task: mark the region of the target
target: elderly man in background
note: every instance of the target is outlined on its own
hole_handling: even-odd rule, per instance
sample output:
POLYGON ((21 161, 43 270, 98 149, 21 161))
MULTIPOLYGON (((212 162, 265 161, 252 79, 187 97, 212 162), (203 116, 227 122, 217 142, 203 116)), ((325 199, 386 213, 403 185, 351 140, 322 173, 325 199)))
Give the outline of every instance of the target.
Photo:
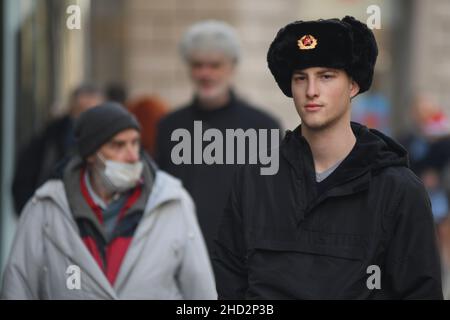
POLYGON ((226 203, 236 165, 214 164, 205 164, 195 165, 185 164, 175 165, 171 159, 171 151, 177 142, 171 141, 171 135, 174 130, 182 128, 188 130, 193 137, 194 127, 194 121, 201 121, 203 130, 214 128, 225 134, 225 129, 278 129, 279 125, 272 117, 239 98, 233 89, 232 82, 240 56, 240 47, 238 38, 234 29, 229 25, 223 22, 210 20, 197 23, 189 28, 182 38, 180 45, 180 52, 188 68, 189 75, 194 88, 194 96, 191 102, 185 106, 163 118, 159 125, 156 156, 158 163, 162 168, 180 179, 193 198, 197 209, 198 219, 208 247, 211 254, 214 240, 217 232, 218 221, 226 203))

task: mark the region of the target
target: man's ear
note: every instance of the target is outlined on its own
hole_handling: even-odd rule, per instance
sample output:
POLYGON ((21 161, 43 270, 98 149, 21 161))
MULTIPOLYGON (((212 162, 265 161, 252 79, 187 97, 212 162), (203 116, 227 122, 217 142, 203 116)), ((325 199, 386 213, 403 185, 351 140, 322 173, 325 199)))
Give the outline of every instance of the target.
POLYGON ((359 92, 360 88, 357 82, 356 83, 353 79, 349 79, 351 80, 350 87, 350 99, 353 99, 359 92))

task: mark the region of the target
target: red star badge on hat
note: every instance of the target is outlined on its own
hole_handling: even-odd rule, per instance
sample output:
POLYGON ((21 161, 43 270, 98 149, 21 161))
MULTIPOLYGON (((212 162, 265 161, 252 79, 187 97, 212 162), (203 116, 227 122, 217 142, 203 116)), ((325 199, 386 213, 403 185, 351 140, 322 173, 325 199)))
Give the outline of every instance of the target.
POLYGON ((307 35, 305 35, 300 38, 297 43, 300 50, 306 50, 313 49, 317 46, 318 42, 316 38, 313 36, 309 34, 307 35))

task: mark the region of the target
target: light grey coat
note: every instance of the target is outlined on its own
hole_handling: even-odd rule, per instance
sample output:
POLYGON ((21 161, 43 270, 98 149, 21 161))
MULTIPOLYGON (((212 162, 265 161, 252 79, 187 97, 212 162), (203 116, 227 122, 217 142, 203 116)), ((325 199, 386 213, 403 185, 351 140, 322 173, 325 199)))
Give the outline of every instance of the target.
POLYGON ((25 208, 21 216, 10 256, 4 273, 2 295, 3 299, 216 299, 217 297, 212 269, 202 235, 197 222, 193 202, 178 180, 161 171, 157 171, 153 188, 147 203, 145 212, 137 228, 122 264, 114 286, 111 285, 79 236, 78 228, 70 211, 62 180, 51 180, 41 187, 25 208), (80 289, 73 289, 74 274, 70 266, 78 266, 80 271, 80 289))

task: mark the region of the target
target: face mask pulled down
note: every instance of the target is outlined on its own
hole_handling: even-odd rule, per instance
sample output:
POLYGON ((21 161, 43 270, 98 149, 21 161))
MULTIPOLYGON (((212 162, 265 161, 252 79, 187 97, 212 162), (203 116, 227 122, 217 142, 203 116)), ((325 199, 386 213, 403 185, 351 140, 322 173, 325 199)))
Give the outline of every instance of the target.
POLYGON ((97 156, 105 166, 102 168, 98 166, 96 169, 103 185, 108 191, 112 193, 123 192, 128 190, 136 186, 141 176, 143 168, 142 160, 131 164, 125 163, 109 160, 104 160, 100 154, 97 154, 97 156))

